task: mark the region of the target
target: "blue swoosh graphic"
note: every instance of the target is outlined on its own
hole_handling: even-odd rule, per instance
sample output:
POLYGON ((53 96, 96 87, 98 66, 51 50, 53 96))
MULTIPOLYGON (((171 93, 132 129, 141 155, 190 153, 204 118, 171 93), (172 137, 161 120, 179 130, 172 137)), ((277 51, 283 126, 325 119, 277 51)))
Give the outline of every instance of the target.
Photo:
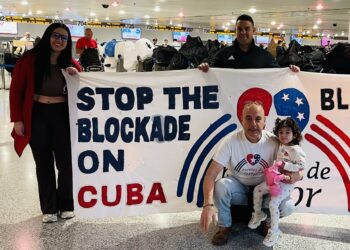
POLYGON ((180 176, 177 189, 177 196, 180 197, 184 194, 183 193, 184 185, 189 168, 194 156, 195 155, 202 144, 215 130, 230 119, 231 119, 231 115, 229 114, 225 114, 220 118, 208 127, 208 128, 199 138, 194 144, 190 150, 185 160, 180 176))
POLYGON ((195 186, 196 180, 200 169, 205 159, 205 158, 215 145, 225 136, 236 129, 238 125, 234 124, 231 124, 225 128, 214 137, 205 147, 202 152, 199 156, 196 162, 190 179, 189 186, 187 194, 187 200, 189 203, 193 201, 193 197, 195 186))

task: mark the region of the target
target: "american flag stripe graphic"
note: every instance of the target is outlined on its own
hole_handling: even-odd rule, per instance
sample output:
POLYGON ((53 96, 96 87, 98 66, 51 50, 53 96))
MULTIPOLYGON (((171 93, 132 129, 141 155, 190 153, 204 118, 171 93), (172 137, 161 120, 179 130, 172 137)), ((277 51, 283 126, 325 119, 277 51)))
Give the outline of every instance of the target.
MULTIPOLYGON (((350 181, 345 168, 334 152, 337 151, 344 159, 349 168, 350 166, 350 156, 337 140, 333 138, 330 134, 315 124, 312 124, 310 127, 313 132, 314 132, 323 139, 332 145, 336 150, 332 150, 320 140, 314 136, 310 134, 305 134, 305 139, 320 149, 329 159, 335 166, 340 174, 346 190, 348 202, 348 210, 350 213, 350 181)), ((317 115, 316 120, 318 121, 338 136, 350 147, 350 138, 341 130, 333 123, 322 115, 317 115)))
POLYGON ((263 159, 261 159, 259 163, 260 163, 260 164, 264 169, 269 167, 269 164, 263 159))
POLYGON ((348 165, 350 166, 350 157, 342 147, 339 142, 338 142, 328 133, 322 129, 318 126, 314 124, 313 124, 310 126, 312 130, 321 136, 334 146, 342 156, 345 160, 348 165))
POLYGON ((242 160, 238 163, 234 169, 235 171, 239 172, 241 169, 247 162, 244 158, 243 160, 242 160))
POLYGON ((317 114, 316 119, 322 123, 327 127, 330 129, 342 139, 348 146, 350 149, 350 138, 340 129, 333 123, 329 120, 323 116, 322 115, 318 115, 317 114))

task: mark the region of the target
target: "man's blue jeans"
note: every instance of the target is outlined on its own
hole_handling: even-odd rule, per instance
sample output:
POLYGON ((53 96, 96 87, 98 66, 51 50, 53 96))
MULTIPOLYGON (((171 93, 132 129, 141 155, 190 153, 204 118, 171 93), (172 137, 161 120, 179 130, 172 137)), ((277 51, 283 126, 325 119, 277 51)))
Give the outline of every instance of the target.
MULTIPOLYGON (((240 183, 238 180, 231 176, 228 176, 216 181, 214 191, 214 201, 216 206, 218 210, 218 226, 223 227, 231 227, 232 224, 231 209, 230 209, 232 205, 248 205, 248 198, 249 186, 246 186, 240 183)), ((281 217, 287 216, 293 213, 295 209, 294 203, 289 197, 281 203, 280 208, 281 217)), ((270 199, 266 198, 263 203, 263 208, 268 208, 268 203, 270 199)))

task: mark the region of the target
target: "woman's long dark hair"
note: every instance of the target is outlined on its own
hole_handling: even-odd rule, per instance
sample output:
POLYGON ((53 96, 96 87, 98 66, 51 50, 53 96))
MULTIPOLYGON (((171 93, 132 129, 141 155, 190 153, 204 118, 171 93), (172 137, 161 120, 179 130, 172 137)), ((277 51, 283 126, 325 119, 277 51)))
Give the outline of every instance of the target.
POLYGON ((64 24, 60 23, 54 23, 49 25, 45 31, 41 39, 37 45, 33 50, 35 54, 35 91, 41 88, 44 75, 51 75, 50 66, 51 66, 50 57, 52 50, 50 41, 52 32, 58 28, 62 28, 66 30, 68 34, 68 38, 67 43, 65 48, 58 57, 57 62, 58 66, 63 69, 71 65, 72 53, 72 41, 70 31, 68 27, 64 24))

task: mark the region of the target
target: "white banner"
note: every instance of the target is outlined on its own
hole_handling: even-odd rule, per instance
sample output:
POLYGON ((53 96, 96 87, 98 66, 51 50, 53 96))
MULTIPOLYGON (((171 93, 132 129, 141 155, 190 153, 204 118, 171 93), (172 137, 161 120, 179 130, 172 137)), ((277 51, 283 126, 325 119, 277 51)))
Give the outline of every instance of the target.
POLYGON ((246 70, 211 69, 207 74, 195 70, 137 73, 82 73, 78 76, 66 76, 68 86, 71 130, 75 210, 78 216, 92 218, 108 216, 135 215, 169 212, 193 211, 202 206, 203 200, 202 188, 205 171, 221 139, 228 134, 241 128, 238 118, 244 103, 249 100, 259 100, 271 106, 267 116, 267 130, 272 130, 276 118, 290 116, 296 120, 303 132, 304 139, 302 146, 307 155, 307 167, 304 179, 296 184, 293 196, 299 212, 309 212, 343 214, 350 214, 350 114, 349 110, 350 98, 350 77, 343 75, 331 75, 300 72, 296 74, 287 69, 268 69, 246 70))

